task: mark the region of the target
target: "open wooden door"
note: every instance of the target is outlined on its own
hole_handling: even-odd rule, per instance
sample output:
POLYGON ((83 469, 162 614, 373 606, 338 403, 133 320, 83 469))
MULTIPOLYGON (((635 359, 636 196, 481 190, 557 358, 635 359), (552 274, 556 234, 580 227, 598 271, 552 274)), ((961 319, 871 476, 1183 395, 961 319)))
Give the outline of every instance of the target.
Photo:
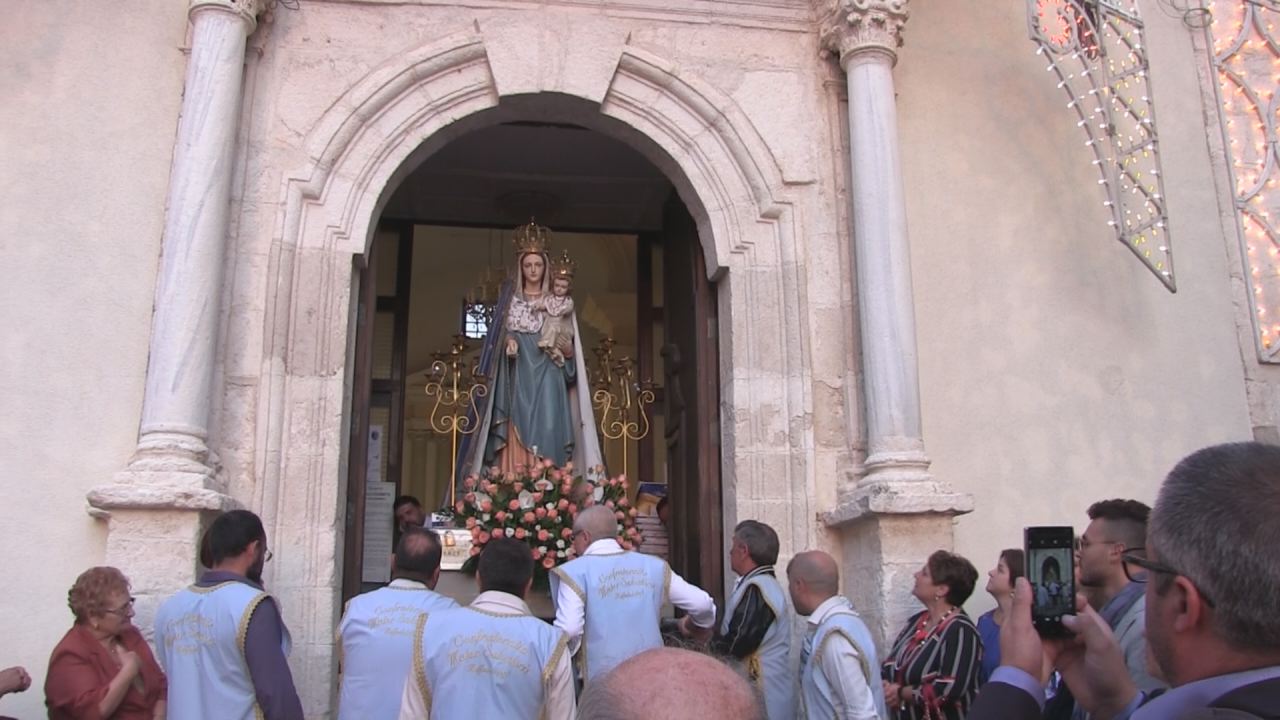
POLYGON ((663 234, 663 300, 666 334, 664 346, 665 434, 672 530, 671 563, 675 572, 712 594, 720 608, 724 601, 723 572, 724 555, 720 465, 718 339, 716 291, 707 278, 705 264, 694 221, 678 198, 672 198, 665 211, 663 234))

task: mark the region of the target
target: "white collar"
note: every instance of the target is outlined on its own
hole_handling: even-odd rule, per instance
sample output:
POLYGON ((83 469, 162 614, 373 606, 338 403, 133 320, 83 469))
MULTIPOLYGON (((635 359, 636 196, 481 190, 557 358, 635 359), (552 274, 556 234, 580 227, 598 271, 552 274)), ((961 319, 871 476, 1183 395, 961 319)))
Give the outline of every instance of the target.
POLYGON ((419 581, 403 578, 396 578, 389 583, 387 587, 402 589, 425 590, 429 590, 425 583, 419 581))
POLYGON ((471 604, 473 608, 505 615, 532 615, 531 611, 523 599, 511 594, 499 591, 486 591, 479 594, 471 604))
POLYGON ((849 600, 841 595, 834 595, 823 602, 811 613, 807 620, 808 624, 815 627, 819 625, 832 615, 842 611, 847 611, 856 615, 849 600))
POLYGON ((584 556, 593 555, 607 555, 618 554, 624 552, 622 548, 614 538, 606 538, 593 541, 583 553, 584 556))

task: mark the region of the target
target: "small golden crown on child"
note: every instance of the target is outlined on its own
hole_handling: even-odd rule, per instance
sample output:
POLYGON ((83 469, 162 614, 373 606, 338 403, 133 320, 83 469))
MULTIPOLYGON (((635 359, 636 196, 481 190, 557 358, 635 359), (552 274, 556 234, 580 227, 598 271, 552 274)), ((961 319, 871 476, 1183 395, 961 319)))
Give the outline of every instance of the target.
POLYGON ((549 228, 537 224, 532 218, 529 223, 516 228, 513 235, 513 244, 518 255, 523 255, 529 253, 545 254, 548 250, 551 234, 549 228))
POLYGON ((560 258, 552 260, 550 264, 552 279, 561 278, 572 280, 576 271, 576 262, 571 259, 567 250, 563 250, 560 258))

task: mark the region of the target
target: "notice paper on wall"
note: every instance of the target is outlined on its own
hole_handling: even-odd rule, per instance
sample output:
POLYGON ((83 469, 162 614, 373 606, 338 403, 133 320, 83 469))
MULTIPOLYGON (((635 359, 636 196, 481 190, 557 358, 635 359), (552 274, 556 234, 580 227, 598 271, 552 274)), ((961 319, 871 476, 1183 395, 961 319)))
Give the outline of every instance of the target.
POLYGON ((362 574, 362 582, 373 583, 389 583, 391 568, 391 558, 393 550, 393 506, 396 490, 395 483, 385 482, 366 483, 362 574))

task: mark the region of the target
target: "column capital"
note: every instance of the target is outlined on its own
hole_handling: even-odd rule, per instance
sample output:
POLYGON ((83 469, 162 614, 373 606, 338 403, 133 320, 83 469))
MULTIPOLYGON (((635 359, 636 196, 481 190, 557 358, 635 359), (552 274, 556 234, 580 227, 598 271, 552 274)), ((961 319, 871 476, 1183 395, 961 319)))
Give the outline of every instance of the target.
POLYGON ((825 49, 837 53, 842 66, 846 66, 851 58, 864 52, 878 52, 888 56, 891 63, 896 61, 896 50, 903 45, 902 32, 909 15, 908 0, 828 0, 828 9, 821 21, 820 28, 822 45, 825 49))
POLYGON ((247 23, 247 35, 252 34, 257 27, 257 19, 266 9, 269 0, 189 0, 189 8, 188 17, 194 19, 197 13, 203 10, 223 10, 237 15, 247 23))

